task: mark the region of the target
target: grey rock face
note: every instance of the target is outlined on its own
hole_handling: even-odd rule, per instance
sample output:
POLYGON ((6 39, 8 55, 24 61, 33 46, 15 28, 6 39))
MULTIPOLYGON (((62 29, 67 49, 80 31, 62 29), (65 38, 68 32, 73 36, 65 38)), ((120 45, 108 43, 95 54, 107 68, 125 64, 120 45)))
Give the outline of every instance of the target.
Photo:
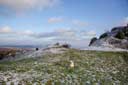
POLYGON ((89 44, 91 45, 88 46, 92 46, 103 47, 101 46, 105 47, 120 48, 124 49, 128 49, 128 25, 126 26, 116 27, 114 28, 109 32, 104 33, 100 36, 101 37, 94 42, 89 44))

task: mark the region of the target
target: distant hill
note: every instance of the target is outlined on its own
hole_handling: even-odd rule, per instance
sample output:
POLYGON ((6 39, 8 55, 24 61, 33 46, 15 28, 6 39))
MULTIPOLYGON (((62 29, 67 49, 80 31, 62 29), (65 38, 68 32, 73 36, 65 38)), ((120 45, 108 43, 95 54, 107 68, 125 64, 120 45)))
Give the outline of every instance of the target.
POLYGON ((17 48, 32 48, 41 47, 41 46, 29 45, 0 45, 0 47, 10 47, 14 48, 12 47, 17 48))
POLYGON ((106 32, 102 34, 99 38, 93 37, 95 38, 92 38, 90 43, 89 46, 96 46, 101 47, 99 46, 103 47, 107 47, 116 48, 128 49, 128 24, 127 26, 123 26, 111 28, 113 29, 109 32, 106 32))

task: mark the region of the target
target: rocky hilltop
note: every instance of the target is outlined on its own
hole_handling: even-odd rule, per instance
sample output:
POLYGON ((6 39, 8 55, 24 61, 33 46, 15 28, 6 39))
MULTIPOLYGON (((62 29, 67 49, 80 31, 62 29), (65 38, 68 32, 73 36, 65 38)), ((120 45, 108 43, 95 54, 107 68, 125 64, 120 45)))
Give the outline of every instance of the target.
POLYGON ((112 30, 104 33, 98 38, 96 37, 92 38, 90 43, 89 46, 105 47, 117 48, 128 49, 128 23, 127 26, 123 26, 117 27, 112 28, 112 30))

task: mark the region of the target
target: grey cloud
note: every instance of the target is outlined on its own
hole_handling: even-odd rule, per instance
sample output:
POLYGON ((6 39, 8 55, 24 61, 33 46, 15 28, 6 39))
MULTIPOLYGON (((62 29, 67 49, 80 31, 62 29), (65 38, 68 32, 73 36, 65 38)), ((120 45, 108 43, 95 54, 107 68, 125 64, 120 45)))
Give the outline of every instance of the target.
POLYGON ((37 33, 32 32, 34 31, 28 30, 22 31, 18 31, 12 30, 14 29, 9 26, 2 26, 4 27, 0 27, 0 33, 3 34, 10 34, 21 35, 25 35, 30 36, 31 35, 35 35, 37 33))
POLYGON ((83 21, 77 20, 72 20, 72 23, 77 26, 83 27, 88 25, 88 23, 83 21))
POLYGON ((61 17, 52 17, 48 19, 48 23, 58 23, 63 21, 63 18, 61 17))
POLYGON ((8 26, 5 26, 0 28, 0 33, 12 33, 12 29, 8 26))
POLYGON ((81 34, 85 36, 96 36, 96 32, 93 30, 89 31, 81 31, 81 34))
POLYGON ((46 38, 61 39, 73 39, 77 40, 75 39, 79 40, 86 37, 89 38, 90 38, 96 35, 96 32, 92 30, 93 31, 81 31, 77 30, 79 31, 73 29, 65 28, 58 29, 51 32, 40 33, 36 33, 30 30, 20 31, 14 31, 11 27, 7 26, 2 27, 0 29, 0 33, 5 34, 12 34, 21 35, 37 38, 46 38))
POLYGON ((52 32, 44 33, 38 33, 30 36, 37 38, 51 38, 53 40, 61 40, 59 41, 64 40, 62 41, 69 40, 67 41, 72 40, 70 41, 77 40, 81 40, 87 38, 85 39, 90 38, 91 38, 95 36, 96 35, 95 31, 90 31, 86 32, 85 30, 85 32, 81 31, 77 31, 72 29, 59 29, 52 32))
POLYGON ((23 43, 34 44, 49 43, 62 42, 64 42, 76 45, 77 44, 85 43, 89 42, 89 41, 93 36, 94 38, 95 31, 87 31, 89 32, 83 31, 79 31, 72 29, 63 28, 55 30, 51 32, 37 33, 30 31, 32 30, 21 31, 23 32, 19 31, 21 32, 17 31, 14 31, 11 27, 5 26, 7 27, 3 27, 2 30, 0 28, 1 32, 0 30, 1 33, 0 36, 3 35, 9 35, 9 37, 2 37, 0 38, 5 40, 2 40, 6 42, 4 43, 9 43, 10 45, 11 41, 13 43, 25 44, 23 43))
POLYGON ((51 32, 47 33, 41 33, 33 35, 34 37, 41 38, 51 37, 55 37, 60 35, 60 33, 54 32, 51 32))
POLYGON ((72 37, 76 35, 75 32, 68 29, 67 30, 63 29, 59 29, 52 32, 42 33, 40 33, 33 35, 34 37, 41 38, 54 37, 72 37))
POLYGON ((54 6, 55 5, 60 1, 58 0, 0 0, 0 6, 10 9, 11 7, 11 9, 17 11, 15 12, 20 12, 25 10, 34 9, 41 9, 54 6))

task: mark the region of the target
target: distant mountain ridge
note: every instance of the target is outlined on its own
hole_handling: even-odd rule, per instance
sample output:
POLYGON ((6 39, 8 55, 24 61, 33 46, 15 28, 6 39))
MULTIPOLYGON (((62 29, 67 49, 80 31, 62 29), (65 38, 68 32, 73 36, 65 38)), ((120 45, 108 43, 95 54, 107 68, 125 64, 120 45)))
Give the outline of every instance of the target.
POLYGON ((95 38, 92 38, 90 43, 89 46, 92 46, 105 47, 117 48, 128 49, 128 24, 127 26, 123 26, 111 28, 113 29, 109 32, 106 32, 102 34, 99 38, 93 37, 95 38))
POLYGON ((0 45, 0 47, 5 47, 9 48, 7 47, 18 48, 36 48, 37 47, 39 48, 42 47, 40 48, 45 47, 47 46, 39 45, 0 45))

